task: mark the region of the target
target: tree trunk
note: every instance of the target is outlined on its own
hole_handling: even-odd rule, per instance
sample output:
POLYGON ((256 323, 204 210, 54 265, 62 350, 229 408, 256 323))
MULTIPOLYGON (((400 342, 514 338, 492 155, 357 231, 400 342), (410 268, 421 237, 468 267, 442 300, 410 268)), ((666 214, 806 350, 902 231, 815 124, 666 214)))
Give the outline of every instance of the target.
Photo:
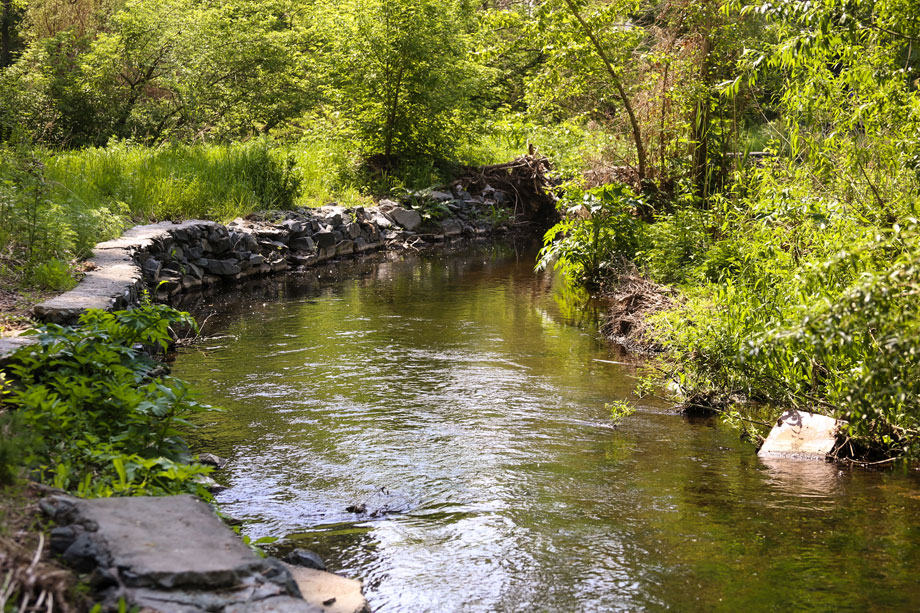
POLYGON ((704 36, 702 46, 702 55, 699 75, 700 81, 706 89, 704 97, 697 102, 692 121, 691 146, 692 176, 697 195, 704 199, 708 197, 707 177, 711 123, 709 81, 709 54, 712 47, 708 36, 704 36))
POLYGON ((573 0, 565 0, 572 14, 579 23, 592 44, 596 52, 602 61, 621 100, 627 113, 631 128, 638 161, 638 173, 640 184, 645 182, 647 177, 646 160, 646 154, 640 127, 631 104, 619 78, 600 43, 587 23, 580 14, 573 0))
POLYGON ((0 14, 0 68, 6 67, 12 64, 13 11, 12 0, 2 0, 2 14, 0 14))

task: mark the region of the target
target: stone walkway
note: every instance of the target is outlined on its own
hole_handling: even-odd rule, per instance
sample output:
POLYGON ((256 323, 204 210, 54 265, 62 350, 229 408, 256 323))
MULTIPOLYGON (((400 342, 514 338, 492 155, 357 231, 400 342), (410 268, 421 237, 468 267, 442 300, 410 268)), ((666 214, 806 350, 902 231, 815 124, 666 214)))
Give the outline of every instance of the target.
MULTIPOLYGON (((120 238, 96 244, 90 261, 92 268, 75 288, 35 306, 32 311, 36 319, 52 323, 69 324, 75 323, 80 314, 89 309, 111 310, 124 308, 136 302, 145 288, 141 269, 134 261, 134 255, 139 251, 150 248, 155 242, 167 239, 174 230, 197 226, 215 226, 213 221, 191 220, 180 223, 165 222, 134 227, 125 232, 120 238)), ((0 337, 0 364, 16 350, 35 342, 32 337, 24 336, 0 337)))
POLYGON ((145 287, 141 268, 134 261, 135 254, 151 247, 158 241, 167 240, 174 232, 192 227, 209 227, 218 225, 213 222, 198 220, 191 220, 180 223, 165 222, 134 227, 125 232, 120 238, 97 244, 93 250, 91 261, 95 266, 74 289, 35 306, 33 312, 38 320, 61 324, 73 323, 80 314, 88 309, 114 310, 124 308, 136 302, 145 287))

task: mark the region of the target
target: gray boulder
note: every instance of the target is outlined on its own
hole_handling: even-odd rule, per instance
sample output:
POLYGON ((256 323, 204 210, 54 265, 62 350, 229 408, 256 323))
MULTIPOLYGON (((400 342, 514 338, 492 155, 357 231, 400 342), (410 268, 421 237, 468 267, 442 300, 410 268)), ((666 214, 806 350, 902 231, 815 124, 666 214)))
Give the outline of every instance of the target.
POLYGON ((155 280, 159 276, 162 266, 161 262, 154 258, 148 258, 143 267, 143 274, 146 279, 151 280, 155 280))
POLYGON ((211 245, 213 252, 219 255, 227 252, 232 248, 233 244, 229 236, 222 236, 214 240, 210 240, 211 245))
POLYGON ((455 199, 451 193, 447 192, 437 191, 432 191, 428 196, 433 199, 440 202, 444 202, 455 199))
POLYGON ((294 251, 313 251, 315 247, 314 240, 310 237, 293 238, 288 244, 289 248, 294 251))
POLYGON ((389 216, 395 223, 409 231, 413 231, 421 224, 422 220, 421 215, 416 211, 407 209, 400 207, 392 209, 389 213, 389 216))
POLYGON ((314 552, 304 549, 298 548, 293 551, 283 559, 293 565, 308 568, 312 568, 318 570, 326 570, 326 565, 320 556, 314 552))
POLYGON ((291 235, 298 235, 304 233, 304 228, 303 224, 299 221, 290 219, 284 221, 281 225, 289 231, 291 235))
POLYGON ((393 223, 383 214, 378 211, 371 211, 369 214, 369 220, 379 228, 384 229, 388 229, 392 227, 393 223))
POLYGON ((458 220, 454 219, 446 219, 441 224, 441 228, 444 235, 449 237, 454 236, 461 234, 463 229, 461 224, 458 220))
POLYGON ((322 249, 333 246, 336 242, 336 238, 333 232, 324 230, 316 233, 313 237, 317 246, 322 249))
POLYGON ((220 276, 228 276, 237 274, 241 272, 241 269, 234 260, 226 260, 208 259, 204 268, 206 272, 220 276))

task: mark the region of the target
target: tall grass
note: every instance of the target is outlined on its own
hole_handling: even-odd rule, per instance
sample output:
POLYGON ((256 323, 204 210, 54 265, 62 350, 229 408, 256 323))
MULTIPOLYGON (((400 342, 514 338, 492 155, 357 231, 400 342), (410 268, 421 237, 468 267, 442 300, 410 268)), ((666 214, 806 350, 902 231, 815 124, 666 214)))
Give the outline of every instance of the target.
POLYGON ((299 180, 294 160, 271 148, 266 141, 240 144, 188 145, 151 148, 121 143, 104 148, 91 148, 45 156, 46 173, 61 198, 76 200, 88 209, 106 208, 128 216, 131 221, 151 221, 196 218, 227 220, 260 208, 291 208, 299 195, 299 180))
POLYGON ((346 179, 346 169, 355 164, 345 147, 334 141, 311 140, 281 147, 284 155, 293 157, 302 183, 302 191, 298 201, 299 206, 317 207, 335 202, 343 206, 369 205, 370 199, 346 179))

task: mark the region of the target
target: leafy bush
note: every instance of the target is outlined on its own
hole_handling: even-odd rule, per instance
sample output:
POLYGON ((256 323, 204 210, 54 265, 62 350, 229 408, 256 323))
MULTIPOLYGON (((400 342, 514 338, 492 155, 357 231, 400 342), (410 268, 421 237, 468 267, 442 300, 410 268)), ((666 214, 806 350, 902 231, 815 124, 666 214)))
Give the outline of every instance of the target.
POLYGON ((55 198, 53 187, 47 177, 45 164, 39 156, 27 151, 0 148, 0 218, 3 222, 0 226, 0 261, 7 272, 23 271, 27 274, 33 273, 41 266, 55 259, 67 259, 74 250, 76 236, 69 222, 67 207, 55 198))
POLYGON ((0 488, 13 484, 19 476, 21 468, 20 461, 24 445, 20 426, 8 415, 0 415, 0 488))
POLYGON ((591 287, 599 286, 609 268, 620 260, 633 257, 639 245, 642 223, 636 218, 636 212, 644 203, 627 186, 620 184, 609 184, 588 190, 575 187, 569 189, 558 205, 565 210, 565 218, 546 232, 543 239, 544 245, 539 254, 537 269, 545 268, 552 263, 555 268, 560 269, 573 281, 591 287))
POLYGON ((751 342, 745 356, 754 376, 777 382, 771 385, 797 404, 815 406, 848 420, 850 436, 873 442, 890 454, 920 455, 920 292, 920 251, 917 247, 918 232, 910 231, 907 243, 912 247, 876 272, 865 273, 860 280, 834 300, 821 300, 799 320, 751 342))
POLYGON ((672 213, 659 217, 654 224, 650 224, 645 233, 642 252, 637 255, 637 259, 646 269, 649 275, 657 282, 671 284, 684 281, 695 276, 695 269, 706 256, 708 246, 711 240, 707 233, 708 211, 703 211, 692 208, 682 208, 672 213))
POLYGON ((57 259, 52 259, 37 266, 33 273, 33 284, 43 289, 61 291, 69 289, 76 285, 76 281, 71 275, 69 266, 67 262, 57 259))
POLYGON ((915 227, 870 241, 846 243, 847 234, 835 234, 833 243, 839 252, 797 265, 786 261, 787 252, 771 255, 760 243, 756 225, 752 225, 741 270, 718 283, 687 290, 687 300, 654 320, 655 340, 666 348, 685 385, 693 391, 708 390, 831 415, 848 421, 849 435, 889 454, 920 455, 920 302, 920 258, 915 227))
POLYGON ((37 330, 38 345, 19 350, 9 371, 16 383, 4 403, 31 435, 30 448, 23 461, 35 479, 87 496, 162 494, 199 491, 193 479, 211 469, 191 462, 180 429, 190 427, 187 417, 210 408, 196 402, 186 383, 161 374, 161 367, 144 348, 164 349, 170 342, 170 325, 195 325, 190 316, 164 306, 145 306, 132 310, 115 312, 89 311, 80 318, 80 328, 47 325, 37 330))

